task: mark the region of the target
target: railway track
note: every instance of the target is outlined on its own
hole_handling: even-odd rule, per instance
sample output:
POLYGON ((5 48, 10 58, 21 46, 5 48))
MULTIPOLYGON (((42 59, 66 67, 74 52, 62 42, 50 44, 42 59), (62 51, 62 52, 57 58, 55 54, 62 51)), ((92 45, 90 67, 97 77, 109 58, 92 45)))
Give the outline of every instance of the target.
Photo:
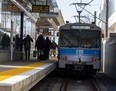
POLYGON ((65 75, 59 75, 55 74, 57 75, 52 75, 52 76, 50 75, 41 81, 35 86, 30 90, 28 91, 102 91, 97 84, 94 78, 77 78, 79 77, 75 78, 69 77, 65 75))
POLYGON ((76 80, 68 79, 64 82, 63 81, 62 88, 58 91, 101 91, 97 84, 94 80, 95 79, 82 79, 78 80, 80 79, 76 80))

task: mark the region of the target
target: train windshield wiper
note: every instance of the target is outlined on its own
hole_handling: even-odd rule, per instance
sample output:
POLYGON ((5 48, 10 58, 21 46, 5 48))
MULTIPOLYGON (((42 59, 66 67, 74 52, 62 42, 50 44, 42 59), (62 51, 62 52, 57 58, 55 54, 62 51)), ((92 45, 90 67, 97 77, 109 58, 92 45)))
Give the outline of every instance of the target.
POLYGON ((91 44, 89 48, 93 48, 94 47, 96 43, 95 42, 91 44))
POLYGON ((100 46, 96 43, 98 42, 93 42, 89 48, 98 48, 100 46))
POLYGON ((70 44, 65 45, 70 48, 73 46, 70 44))

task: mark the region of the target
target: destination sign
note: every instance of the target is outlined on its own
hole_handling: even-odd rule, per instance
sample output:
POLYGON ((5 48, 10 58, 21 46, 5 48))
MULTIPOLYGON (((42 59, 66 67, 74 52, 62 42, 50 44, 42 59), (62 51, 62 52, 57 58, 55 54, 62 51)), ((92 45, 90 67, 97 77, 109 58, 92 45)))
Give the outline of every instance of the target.
POLYGON ((90 26, 79 26, 73 25, 75 26, 71 26, 72 29, 90 29, 90 26))
POLYGON ((49 5, 33 5, 32 8, 32 12, 37 13, 49 13, 49 5))
POLYGON ((10 11, 15 12, 19 12, 20 10, 16 5, 10 4, 2 4, 2 11, 10 11))

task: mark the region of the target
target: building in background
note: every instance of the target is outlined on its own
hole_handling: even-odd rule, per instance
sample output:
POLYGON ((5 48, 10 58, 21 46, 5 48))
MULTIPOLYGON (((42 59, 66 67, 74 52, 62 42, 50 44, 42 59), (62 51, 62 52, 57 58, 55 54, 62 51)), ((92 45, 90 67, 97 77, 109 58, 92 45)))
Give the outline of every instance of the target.
MULTIPOLYGON (((109 14, 108 19, 108 37, 110 37, 110 33, 116 33, 116 7, 115 3, 116 5, 116 0, 109 0, 109 8, 108 9, 109 11, 108 16, 109 14)), ((100 13, 100 18, 104 21, 106 21, 106 15, 105 17, 106 13, 106 1, 104 1, 104 5, 102 11, 100 13)), ((102 28, 104 34, 105 28, 105 23, 101 22, 100 25, 101 29, 102 28)))

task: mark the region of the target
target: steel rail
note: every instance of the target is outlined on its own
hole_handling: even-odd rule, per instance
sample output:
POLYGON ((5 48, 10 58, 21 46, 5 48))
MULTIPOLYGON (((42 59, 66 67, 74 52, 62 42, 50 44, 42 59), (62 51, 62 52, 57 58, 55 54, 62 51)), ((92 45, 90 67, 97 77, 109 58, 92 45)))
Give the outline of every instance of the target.
POLYGON ((101 90, 96 81, 94 80, 96 79, 91 79, 91 80, 93 84, 97 90, 97 91, 101 91, 101 90))

